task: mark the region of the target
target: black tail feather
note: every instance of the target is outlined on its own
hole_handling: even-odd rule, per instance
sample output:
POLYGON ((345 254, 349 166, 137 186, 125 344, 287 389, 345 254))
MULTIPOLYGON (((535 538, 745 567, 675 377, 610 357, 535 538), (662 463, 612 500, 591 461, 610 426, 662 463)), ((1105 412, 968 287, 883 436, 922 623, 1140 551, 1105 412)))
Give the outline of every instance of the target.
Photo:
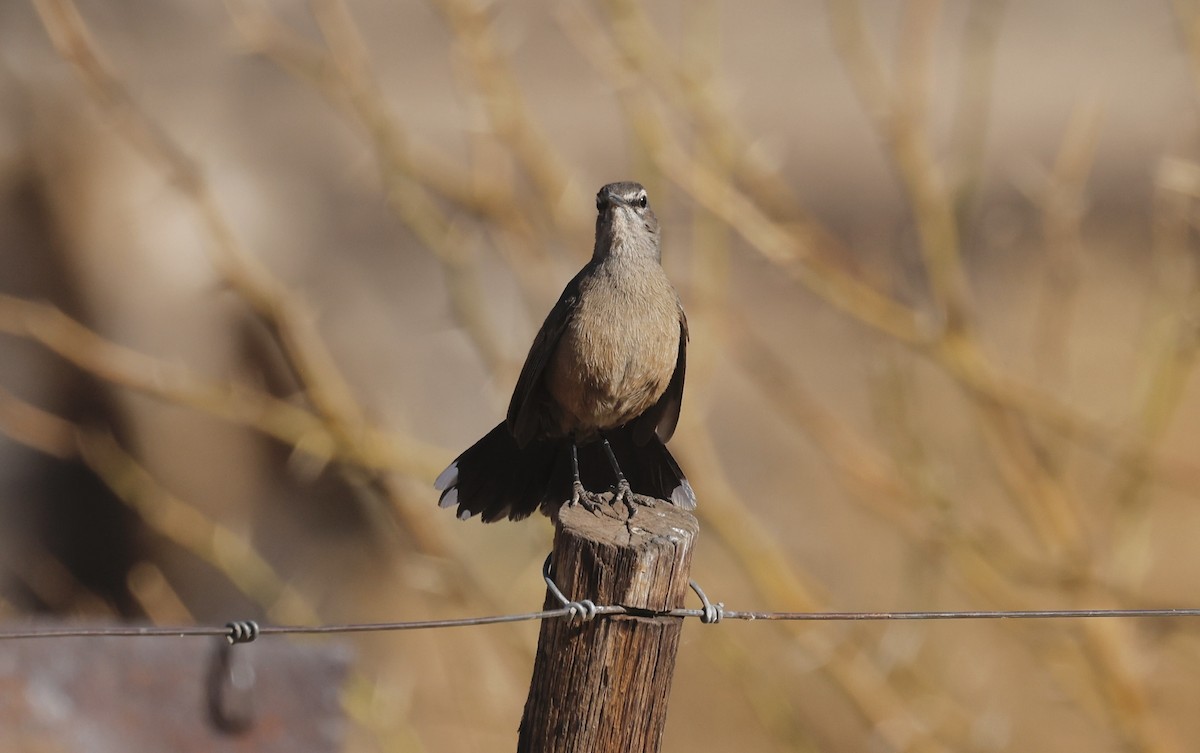
MULTIPOLYGON (((459 518, 465 519, 478 514, 485 523, 505 518, 520 520, 540 508, 549 515, 571 498, 570 439, 536 440, 521 448, 502 422, 463 453, 439 476, 435 486, 442 490, 440 505, 447 507, 457 505, 459 518)), ((635 444, 630 428, 622 427, 605 433, 621 468, 633 491, 643 495, 671 501, 685 509, 695 509, 695 495, 677 463, 659 439, 653 436, 643 445, 635 444)), ((595 492, 612 489, 616 480, 599 441, 578 446, 581 481, 586 489, 595 492)))
POLYGON ((478 514, 485 523, 504 518, 519 520, 537 510, 548 492, 556 456, 559 452, 558 443, 546 440, 532 442, 524 448, 520 448, 508 430, 505 423, 501 423, 459 456, 439 477, 435 485, 443 490, 440 503, 443 507, 457 505, 459 518, 465 519, 478 514))

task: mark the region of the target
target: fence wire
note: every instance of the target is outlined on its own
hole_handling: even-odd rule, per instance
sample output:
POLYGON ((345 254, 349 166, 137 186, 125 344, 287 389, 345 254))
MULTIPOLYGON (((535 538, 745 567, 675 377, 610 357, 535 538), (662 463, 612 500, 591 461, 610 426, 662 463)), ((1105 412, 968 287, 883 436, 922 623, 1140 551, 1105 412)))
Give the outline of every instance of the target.
POLYGON ((463 627, 563 618, 585 621, 596 617, 622 615, 645 617, 698 618, 703 622, 714 623, 724 620, 767 621, 848 621, 1069 619, 1120 618, 1200 618, 1200 608, 929 611, 834 611, 800 612, 745 610, 729 610, 720 605, 707 605, 700 609, 647 610, 616 605, 590 605, 585 602, 570 602, 561 608, 523 613, 433 620, 317 625, 259 625, 251 621, 232 622, 222 626, 96 626, 0 629, 0 640, 81 637, 155 637, 224 636, 232 642, 247 642, 260 635, 305 635, 403 631, 463 627))

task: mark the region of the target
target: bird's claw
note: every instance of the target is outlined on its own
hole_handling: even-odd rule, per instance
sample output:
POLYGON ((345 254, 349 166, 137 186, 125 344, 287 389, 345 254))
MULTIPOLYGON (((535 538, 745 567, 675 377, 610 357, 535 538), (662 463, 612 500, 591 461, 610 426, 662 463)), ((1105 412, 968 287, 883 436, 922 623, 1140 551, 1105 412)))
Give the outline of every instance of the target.
POLYGON ((596 494, 588 491, 584 488, 581 482, 575 481, 573 484, 573 490, 572 495, 569 501, 570 506, 582 505, 587 510, 595 514, 600 510, 601 504, 596 494))
POLYGON ((631 503, 631 499, 634 495, 627 479, 621 478, 614 490, 614 495, 612 501, 613 504, 624 502, 627 506, 631 503))
POLYGON ((652 507, 655 503, 654 498, 639 494, 633 492, 630 485, 627 480, 621 479, 614 491, 611 501, 611 505, 624 504, 628 514, 628 518, 634 517, 638 506, 647 507, 652 507))
POLYGON ((617 505, 624 505, 628 518, 634 517, 637 507, 651 507, 656 503, 654 498, 633 492, 629 482, 623 479, 610 492, 597 493, 586 490, 580 482, 574 482, 571 496, 566 503, 570 506, 580 505, 586 510, 596 515, 606 514, 610 516, 617 515, 617 505))

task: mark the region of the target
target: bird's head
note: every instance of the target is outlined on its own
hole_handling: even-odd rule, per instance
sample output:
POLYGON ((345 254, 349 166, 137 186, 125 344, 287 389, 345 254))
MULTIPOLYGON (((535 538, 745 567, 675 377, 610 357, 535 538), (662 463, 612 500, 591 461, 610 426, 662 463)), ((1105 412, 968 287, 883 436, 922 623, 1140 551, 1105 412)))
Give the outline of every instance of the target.
POLYGON ((601 188, 596 197, 597 214, 595 258, 602 258, 613 255, 660 258, 659 223, 649 204, 646 189, 637 182, 619 182, 608 184, 601 188))

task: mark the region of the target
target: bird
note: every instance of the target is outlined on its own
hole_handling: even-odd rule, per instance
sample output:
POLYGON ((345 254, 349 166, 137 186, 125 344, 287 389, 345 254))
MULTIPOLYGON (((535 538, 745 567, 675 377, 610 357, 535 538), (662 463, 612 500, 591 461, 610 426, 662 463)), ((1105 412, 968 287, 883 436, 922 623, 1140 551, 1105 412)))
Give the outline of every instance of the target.
POLYGON ((442 508, 457 507, 457 516, 464 521, 477 515, 485 522, 523 519, 539 509, 552 519, 563 504, 582 504, 594 511, 623 504, 631 517, 637 507, 662 499, 688 511, 696 508, 696 493, 666 446, 678 423, 682 403, 689 331, 681 301, 662 267, 659 223, 642 184, 627 181, 607 184, 597 192, 595 242, 592 257, 568 283, 535 336, 514 389, 505 420, 463 452, 434 481, 442 508))

